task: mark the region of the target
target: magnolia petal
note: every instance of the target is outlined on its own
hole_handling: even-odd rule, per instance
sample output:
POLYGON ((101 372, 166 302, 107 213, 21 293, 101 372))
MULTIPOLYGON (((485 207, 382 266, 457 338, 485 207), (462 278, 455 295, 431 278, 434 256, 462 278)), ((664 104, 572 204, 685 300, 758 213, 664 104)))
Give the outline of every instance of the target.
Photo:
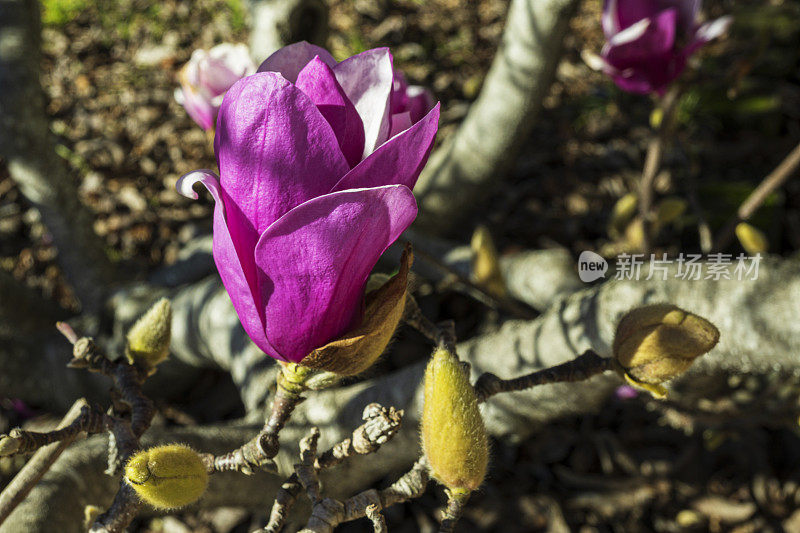
POLYGON ((255 249, 255 259, 260 271, 261 300, 264 304, 264 319, 267 337, 283 358, 298 363, 313 350, 327 343, 352 327, 360 317, 364 287, 368 276, 381 254, 411 224, 417 213, 416 202, 409 188, 400 185, 343 191, 315 198, 295 208, 269 227, 260 238, 255 249))
POLYGON ((198 170, 182 176, 178 181, 176 187, 181 195, 197 200, 198 195, 193 189, 193 185, 199 182, 205 186, 215 199, 212 248, 212 253, 221 278, 228 293, 242 325, 250 338, 261 350, 272 357, 280 359, 280 356, 270 344, 266 337, 260 307, 256 305, 258 294, 254 292, 255 282, 255 272, 253 268, 247 274, 244 266, 253 262, 243 263, 240 259, 226 224, 224 206, 221 197, 221 188, 217 177, 211 170, 198 170))
POLYGON ((175 91, 175 98, 185 109, 187 113, 199 126, 205 130, 213 130, 218 108, 211 102, 211 98, 203 95, 188 85, 184 85, 175 91))
POLYGON ((721 36, 726 33, 733 21, 733 17, 729 16, 724 16, 701 25, 697 29, 692 40, 682 53, 687 57, 691 55, 697 50, 709 42, 721 36))
POLYGON ((389 118, 390 100, 394 78, 391 53, 388 48, 375 48, 351 57, 334 66, 333 70, 337 79, 361 117, 365 131, 364 157, 370 154, 388 138, 390 129, 389 118))
POLYGON ((313 58, 318 57, 327 65, 332 67, 338 63, 335 60, 327 50, 318 46, 309 43, 305 41, 301 41, 284 47, 278 50, 268 57, 258 68, 258 72, 278 72, 290 82, 295 83, 300 72, 313 58))
POLYGON ((255 74, 239 81, 227 92, 220 110, 216 134, 217 156, 228 226, 234 241, 241 250, 253 250, 260 235, 276 220, 291 209, 310 199, 327 193, 350 168, 342 153, 333 130, 311 100, 299 89, 274 72, 255 74))
POLYGON ((317 107, 330 125, 336 135, 341 149, 350 166, 355 166, 361 160, 364 146, 364 130, 363 123, 353 103, 348 99, 334 74, 332 69, 317 56, 303 68, 299 74, 295 85, 303 91, 317 107))
POLYGON ((619 74, 612 76, 615 82, 624 90, 641 93, 656 91, 662 92, 685 68, 685 56, 679 51, 674 50, 676 35, 676 22, 678 14, 676 9, 668 9, 661 12, 653 18, 639 22, 618 34, 606 44, 603 50, 603 58, 610 67, 608 71, 616 70, 619 74))
POLYGON ((409 111, 402 111, 404 112, 396 113, 391 115, 391 129, 389 134, 390 138, 407 129, 412 125, 411 115, 409 111))
POLYGON ((401 184, 413 188, 429 156, 438 128, 440 106, 438 103, 422 120, 392 138, 367 157, 340 180, 332 190, 336 191, 393 184, 401 184))
POLYGON ((366 294, 366 308, 363 321, 358 327, 322 347, 315 350, 301 361, 302 366, 329 371, 341 375, 352 375, 359 374, 370 368, 385 350, 396 330, 405 308, 408 275, 413 261, 413 254, 410 244, 406 246, 401 258, 399 272, 392 277, 377 289, 366 294))

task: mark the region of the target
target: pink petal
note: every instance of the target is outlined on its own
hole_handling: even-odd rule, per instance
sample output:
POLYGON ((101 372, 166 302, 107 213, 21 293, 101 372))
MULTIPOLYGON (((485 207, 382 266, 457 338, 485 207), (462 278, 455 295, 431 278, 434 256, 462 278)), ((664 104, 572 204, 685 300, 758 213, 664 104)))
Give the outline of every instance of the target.
POLYGON ((733 22, 732 16, 724 16, 701 25, 696 30, 693 39, 683 52, 688 57, 698 49, 707 43, 719 37, 725 33, 733 22))
POLYGON ((347 97, 336 79, 332 69, 317 56, 305 66, 299 74, 295 85, 303 91, 318 108, 332 128, 336 135, 341 149, 351 168, 361 160, 364 146, 364 129, 363 124, 353 104, 347 97))
POLYGON ((241 322, 247 334, 260 349, 272 357, 280 358, 266 337, 262 317, 259 292, 255 290, 257 281, 254 260, 242 261, 237 251, 227 227, 219 182, 217 177, 211 170, 198 170, 185 175, 178 180, 177 189, 182 195, 196 200, 199 196, 193 189, 194 183, 201 182, 215 198, 212 251, 220 276, 241 322))
POLYGON ((355 325, 360 318, 364 287, 368 276, 381 254, 411 224, 417 213, 416 203, 410 190, 404 186, 388 186, 376 188, 342 191, 315 198, 295 208, 273 224, 260 238, 255 251, 256 262, 261 271, 262 302, 266 302, 265 319, 267 337, 285 360, 299 362, 312 351, 339 336, 355 325))
POLYGON ((335 60, 327 50, 318 46, 309 43, 305 41, 301 41, 284 47, 278 50, 268 57, 258 68, 258 72, 278 72, 290 82, 295 83, 300 72, 308 63, 316 57, 318 57, 327 65, 332 67, 338 63, 335 60))
POLYGON ((685 66, 685 57, 681 52, 674 49, 676 34, 676 23, 678 15, 676 9, 669 9, 659 13, 655 18, 642 20, 615 35, 604 47, 603 58, 609 66, 609 72, 620 87, 625 90, 638 93, 661 92, 681 73, 685 66))
POLYGON ((334 191, 397 184, 404 185, 409 188, 413 188, 426 162, 432 148, 438 128, 440 106, 438 103, 424 118, 409 128, 387 141, 349 172, 333 189, 334 191))
POLYGON ((365 135, 364 157, 370 154, 388 138, 390 129, 389 118, 390 99, 394 77, 391 54, 387 48, 375 48, 351 57, 334 66, 333 70, 340 84, 358 112, 364 125, 365 135))
POLYGON ((391 129, 389 134, 390 138, 407 129, 412 125, 411 115, 409 111, 404 111, 391 115, 391 129))
POLYGON ((205 130, 210 130, 214 127, 217 111, 217 107, 211 102, 212 98, 208 95, 203 95, 197 90, 188 85, 184 85, 175 92, 176 100, 184 107, 187 113, 199 126, 205 130))
POLYGON ((226 93, 219 114, 215 141, 224 203, 230 234, 237 246, 253 248, 259 237, 274 221, 294 207, 312 198, 329 192, 333 186, 349 169, 332 129, 317 108, 303 92, 276 73, 256 73, 239 81, 226 93))

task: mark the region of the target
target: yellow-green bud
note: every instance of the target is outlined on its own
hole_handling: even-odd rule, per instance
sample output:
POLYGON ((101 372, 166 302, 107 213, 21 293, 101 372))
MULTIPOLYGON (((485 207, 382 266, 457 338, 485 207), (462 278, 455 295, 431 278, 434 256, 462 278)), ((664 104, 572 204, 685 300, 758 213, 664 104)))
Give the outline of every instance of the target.
POLYGON ((686 201, 677 197, 667 197, 660 201, 656 207, 656 214, 654 226, 659 229, 675 221, 684 214, 688 206, 686 201))
POLYGON ((701 317, 670 304, 655 304, 634 309, 628 312, 620 321, 614 338, 613 349, 614 356, 629 381, 635 385, 640 385, 658 395, 663 395, 664 391, 659 385, 685 372, 695 359, 711 350, 719 341, 719 331, 712 323, 701 317))
POLYGON ((488 463, 488 440, 475 393, 461 364, 455 356, 444 349, 439 348, 434 353, 426 369, 424 385, 424 403, 421 427, 423 449, 431 469, 432 476, 452 491, 473 491, 481 485, 485 477, 488 463))
POLYGON ((127 334, 126 355, 129 362, 138 364, 153 371, 157 365, 165 360, 168 356, 171 337, 171 324, 172 314, 170 300, 163 298, 157 302, 141 317, 137 321, 127 334))
POLYGON ((765 234, 753 226, 744 222, 740 222, 735 228, 735 233, 745 251, 750 254, 764 253, 768 252, 769 242, 765 234))
POLYGON ((613 207, 609 223, 608 231, 610 236, 616 239, 623 233, 625 228, 628 224, 635 216, 637 211, 638 199, 635 193, 627 193, 618 200, 613 207))
POLYGON ((497 251, 490 233, 487 227, 481 225, 476 228, 473 234, 471 242, 472 262, 472 278, 475 283, 481 286, 494 295, 500 297, 504 297, 507 292, 505 282, 500 267, 499 259, 497 251))
POLYGON ((125 468, 125 480, 135 490, 142 500, 158 509, 169 509, 182 507, 193 503, 201 497, 207 486, 208 475, 199 454, 187 446, 179 444, 171 444, 151 448, 137 453, 128 462, 125 468))

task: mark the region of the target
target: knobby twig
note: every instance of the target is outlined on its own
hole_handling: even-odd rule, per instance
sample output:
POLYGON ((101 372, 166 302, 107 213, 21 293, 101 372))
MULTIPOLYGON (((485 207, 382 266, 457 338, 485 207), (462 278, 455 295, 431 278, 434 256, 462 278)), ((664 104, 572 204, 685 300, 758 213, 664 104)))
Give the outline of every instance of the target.
POLYGON ((435 324, 423 314, 416 301, 411 295, 408 295, 404 312, 403 321, 418 331, 424 336, 430 340, 437 346, 441 346, 454 351, 456 339, 455 334, 455 326, 453 321, 446 321, 439 324, 435 324))
POLYGON ((387 533, 388 529, 384 518, 380 511, 379 507, 374 504, 369 504, 366 509, 366 514, 367 518, 369 518, 373 525, 373 529, 375 533, 387 533))
POLYGON ((0 525, 26 496, 63 452, 72 442, 89 434, 102 431, 104 425, 101 414, 91 408, 85 399, 78 399, 54 431, 43 433, 13 430, 9 436, 0 436, 0 449, 4 446, 2 441, 16 440, 18 444, 14 453, 22 453, 38 450, 0 494, 0 525))
POLYGON ((367 516, 367 509, 372 506, 380 510, 396 504, 420 497, 424 492, 429 480, 428 466, 424 456, 416 462, 410 471, 405 474, 389 487, 381 490, 371 489, 362 492, 342 502, 331 498, 326 498, 317 503, 313 508, 312 514, 305 527, 300 533, 332 533, 339 524, 367 516))
POLYGON ((274 397, 270 414, 261 431, 249 441, 236 449, 218 456, 210 454, 201 454, 209 473, 228 471, 236 471, 249 475, 258 469, 264 468, 274 471, 278 471, 273 459, 279 451, 279 434, 295 409, 304 399, 302 393, 306 390, 305 382, 308 377, 308 370, 295 364, 283 364, 279 367, 276 393, 274 397))
POLYGON ((661 164, 665 144, 672 129, 679 93, 677 86, 673 86, 662 98, 659 107, 662 113, 661 121, 653 137, 649 142, 640 183, 639 196, 639 214, 642 221, 642 251, 648 254, 651 248, 652 214, 652 208, 654 192, 654 182, 661 164))
MULTIPOLYGON (((296 475, 284 484, 273 508, 270 523, 264 531, 274 533, 280 530, 290 505, 294 502, 302 486, 313 503, 312 513, 302 533, 331 533, 337 525, 366 516, 368 512, 376 530, 385 531, 385 524, 380 516, 375 515, 383 508, 418 497, 423 494, 429 480, 429 475, 426 457, 420 457, 411 470, 390 487, 381 491, 370 489, 362 492, 343 502, 332 498, 321 498, 317 475, 319 469, 310 467, 314 455, 318 433, 312 431, 305 444, 301 443, 301 463, 296 466, 296 475)), ((503 380, 490 373, 483 373, 474 386, 480 402, 498 393, 518 391, 549 383, 582 381, 614 368, 613 359, 601 357, 591 349, 574 359, 556 366, 513 379, 503 380)), ((440 533, 452 533, 469 497, 469 492, 447 490, 448 502, 442 519, 440 533)))
POLYGON ((751 193, 739 207, 735 216, 730 219, 720 231, 716 238, 714 246, 714 250, 722 250, 731 242, 737 224, 750 219, 766 200, 769 195, 786 182, 796 171, 800 166, 800 144, 798 144, 781 162, 751 193))
MULTIPOLYGON (((108 376, 114 383, 111 414, 104 416, 104 424, 109 432, 109 474, 115 474, 121 467, 140 447, 140 438, 150 426, 156 411, 153 402, 143 394, 141 387, 150 373, 148 369, 129 363, 124 357, 112 361, 100 350, 90 337, 78 338, 74 331, 66 324, 59 324, 58 328, 73 346, 73 359, 66 365, 71 368, 81 368, 108 376)), ((123 479, 110 507, 95 520, 90 529, 90 533, 120 533, 124 531, 139 511, 141 503, 135 492, 123 479)))
POLYGON ((592 350, 587 350, 583 354, 572 360, 516 378, 504 380, 489 372, 483 374, 479 377, 474 386, 479 402, 483 402, 492 396, 501 392, 509 392, 525 390, 540 385, 561 382, 574 382, 583 381, 601 373, 614 369, 614 359, 600 356, 592 350))
POLYGON ((441 522, 439 533, 451 533, 455 530, 455 526, 458 520, 461 516, 465 508, 467 502, 470 496, 470 492, 466 491, 459 491, 447 490, 447 504, 441 522))
MULTIPOLYGON (((313 468, 317 473, 335 466, 355 455, 366 455, 375 452, 395 435, 399 429, 402 421, 403 411, 391 407, 387 409, 376 403, 366 405, 362 416, 364 423, 353 431, 351 438, 345 439, 321 454, 313 462, 313 468)), ((297 471, 283 483, 276 496, 267 526, 262 531, 266 533, 277 533, 283 526, 290 510, 303 488, 297 471)), ((301 457, 309 445, 301 441, 301 457)))

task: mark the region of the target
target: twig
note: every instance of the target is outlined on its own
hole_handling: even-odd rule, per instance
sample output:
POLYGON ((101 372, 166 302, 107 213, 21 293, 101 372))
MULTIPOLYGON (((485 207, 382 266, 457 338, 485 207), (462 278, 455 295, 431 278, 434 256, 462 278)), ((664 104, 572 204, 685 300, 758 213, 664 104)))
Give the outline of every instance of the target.
POLYGON ((371 504, 366 507, 366 516, 372 521, 373 527, 375 533, 388 533, 388 529, 384 518, 380 511, 379 507, 375 504, 371 504))
POLYGON ((468 500, 470 496, 470 492, 466 491, 459 491, 447 490, 447 504, 440 526, 439 533, 452 533, 458 520, 461 516, 468 500))
POLYGON ((74 404, 73 409, 80 404, 81 406, 77 417, 71 416, 71 411, 65 417, 56 430, 45 432, 28 431, 18 428, 12 429, 8 435, 0 435, 0 455, 4 456, 31 452, 56 442, 64 441, 73 442, 81 433, 92 434, 105 430, 105 422, 103 413, 89 406, 83 398, 74 404))
POLYGON ((547 368, 516 378, 504 380, 491 373, 484 373, 479 377, 474 386, 479 401, 482 402, 494 395, 503 392, 521 391, 538 385, 561 382, 575 382, 584 380, 613 369, 614 359, 600 356, 592 350, 588 350, 576 358, 553 367, 547 368))
POLYGON ((219 456, 214 456, 210 454, 201 454, 209 473, 228 471, 237 471, 249 475, 262 467, 276 472, 277 468, 273 459, 279 451, 279 434, 294 410, 304 399, 302 392, 306 390, 305 381, 308 377, 308 370, 295 364, 285 364, 280 366, 278 373, 277 387, 270 414, 261 431, 249 441, 238 448, 219 456))
POLYGON ((331 498, 326 498, 320 501, 313 509, 312 514, 305 527, 300 533, 332 533, 339 524, 367 516, 367 507, 374 506, 381 509, 419 497, 423 494, 430 478, 427 462, 423 456, 414 465, 410 471, 405 474, 389 487, 381 490, 371 489, 362 492, 342 502, 331 498))
MULTIPOLYGON (((104 426, 109 430, 109 439, 108 474, 114 474, 140 447, 139 439, 150 426, 155 412, 154 403, 144 395, 141 388, 149 373, 147 369, 131 364, 124 357, 111 361, 90 337, 79 338, 69 325, 60 322, 56 327, 73 346, 73 357, 68 364, 68 368, 82 368, 92 372, 100 373, 112 379, 115 387, 111 392, 113 400, 121 400, 126 406, 115 405, 112 413, 103 417, 104 426), (130 416, 126 419, 119 414, 123 411, 130 416)), ((123 480, 111 506, 98 517, 90 529, 90 533, 120 533, 124 531, 136 515, 141 505, 139 498, 128 484, 123 480)))
MULTIPOLYGON (((3 522, 39 481, 66 448, 77 439, 82 438, 88 429, 96 429, 88 423, 97 421, 95 416, 87 415, 87 410, 91 410, 88 403, 85 399, 78 399, 52 434, 60 433, 61 437, 57 442, 49 440, 54 444, 41 447, 0 494, 0 525, 3 522), (83 426, 79 430, 78 426, 83 426)), ((31 432, 21 432, 30 436, 31 432)), ((27 448, 27 452, 35 448, 27 448)))
POLYGON ((318 470, 314 467, 316 460, 317 446, 320 435, 320 430, 316 427, 312 427, 307 436, 300 441, 300 456, 301 462, 295 465, 295 472, 301 485, 306 491, 312 504, 316 505, 321 499, 320 486, 318 474, 318 470))
POLYGON ((469 293, 478 300, 489 306, 498 308, 512 315, 517 318, 528 319, 533 319, 538 315, 534 310, 523 304, 509 298, 501 298, 491 293, 442 261, 437 257, 424 251, 415 246, 414 250, 415 256, 429 263, 457 281, 461 285, 467 288, 469 293))
POLYGON ((733 237, 736 225, 751 218, 766 200, 768 196, 784 183, 787 179, 791 177, 800 166, 800 144, 798 144, 781 162, 751 193, 739 207, 735 216, 728 221, 718 234, 714 246, 714 250, 722 250, 730 243, 733 237))
MULTIPOLYGON (((346 459, 357 454, 364 455, 376 452, 380 447, 391 439, 398 431, 402 422, 403 410, 396 410, 392 407, 386 408, 375 402, 366 406, 362 415, 364 423, 353 431, 352 437, 343 440, 318 456, 314 463, 314 468, 318 471, 329 469, 339 464, 346 459)), ((269 533, 277 533, 283 526, 290 510, 302 488, 297 473, 293 473, 282 485, 276 496, 270 515, 269 521, 262 532, 269 533)))
POLYGON ((417 302, 412 296, 408 295, 404 312, 403 321, 407 324, 415 329, 438 346, 442 346, 455 352, 455 326, 453 321, 446 321, 439 324, 435 324, 423 314, 417 302))
POLYGON ((678 86, 674 85, 664 96, 659 106, 662 112, 661 121, 654 136, 649 142, 640 183, 639 196, 639 214, 643 224, 642 241, 643 253, 649 253, 651 247, 652 214, 652 206, 654 193, 653 189, 655 180, 662 160, 664 146, 672 126, 679 93, 678 86))

